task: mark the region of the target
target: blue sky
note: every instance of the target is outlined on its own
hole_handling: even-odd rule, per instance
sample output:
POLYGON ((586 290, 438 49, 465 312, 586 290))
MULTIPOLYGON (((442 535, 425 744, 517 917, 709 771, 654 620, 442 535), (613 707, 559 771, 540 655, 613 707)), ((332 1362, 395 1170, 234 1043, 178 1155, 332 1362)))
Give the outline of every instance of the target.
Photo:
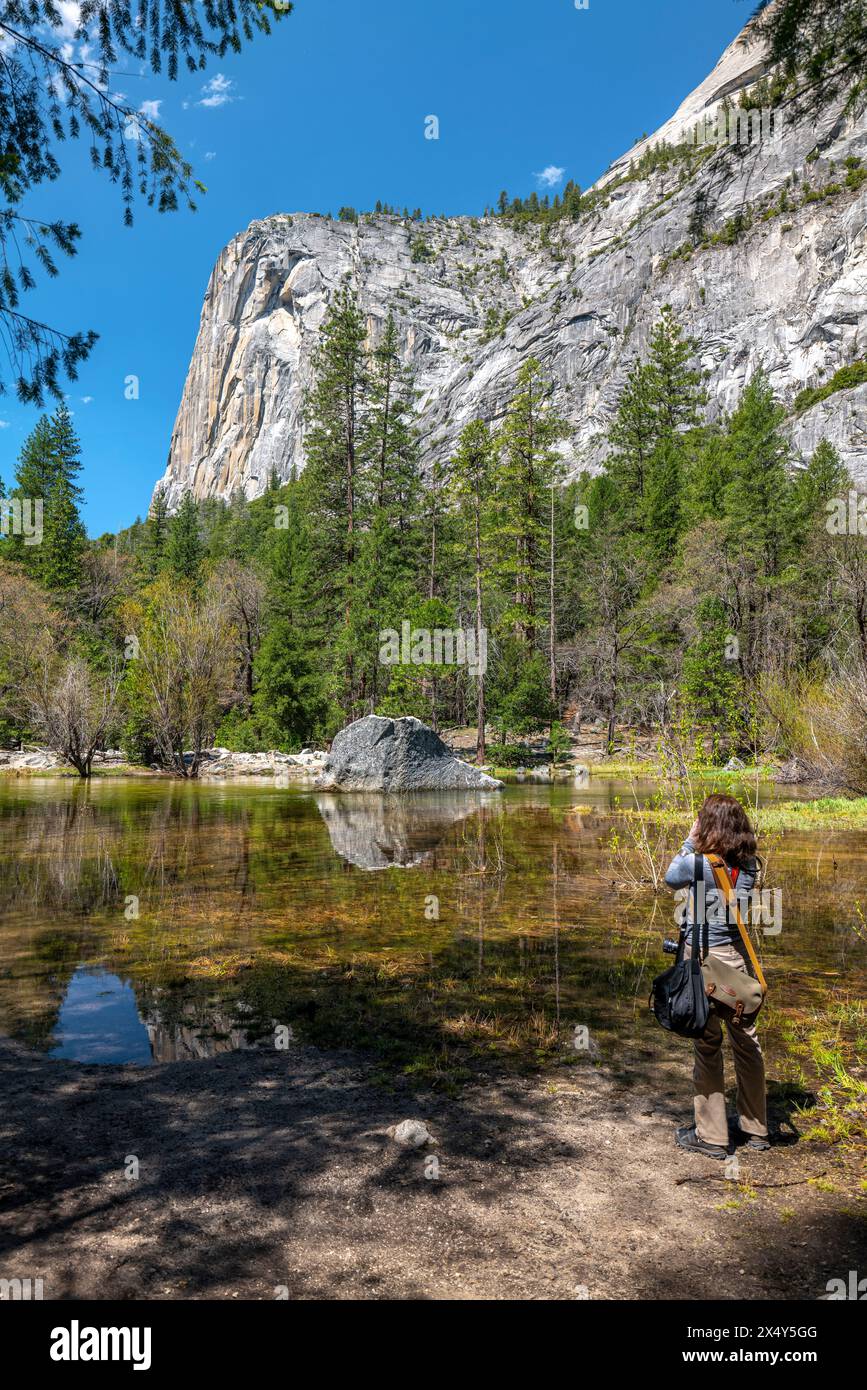
MULTIPOLYGON (((27 311, 67 331, 95 329, 101 338, 68 394, 83 445, 86 521, 91 535, 120 528, 146 512, 153 484, 162 472, 210 271, 222 246, 252 220, 277 212, 371 209, 377 199, 437 214, 479 214, 505 187, 513 196, 543 187, 537 175, 550 168, 586 187, 640 135, 659 126, 709 70, 755 8, 746 0, 590 0, 589 9, 576 9, 574 0, 301 0, 275 31, 191 80, 140 76, 132 60, 119 62, 114 84, 132 103, 159 102, 158 120, 170 131, 208 189, 197 211, 160 215, 140 205, 132 230, 123 228, 118 190, 90 168, 84 149, 66 144, 62 179, 37 191, 24 209, 37 216, 79 221, 82 247, 73 261, 63 260, 60 276, 29 296, 27 311), (132 373, 141 381, 138 401, 125 400, 124 379, 132 373), (424 139, 424 119, 434 113, 440 121, 440 139, 424 139)), ((22 442, 39 413, 0 396, 0 475, 8 484, 22 442)))

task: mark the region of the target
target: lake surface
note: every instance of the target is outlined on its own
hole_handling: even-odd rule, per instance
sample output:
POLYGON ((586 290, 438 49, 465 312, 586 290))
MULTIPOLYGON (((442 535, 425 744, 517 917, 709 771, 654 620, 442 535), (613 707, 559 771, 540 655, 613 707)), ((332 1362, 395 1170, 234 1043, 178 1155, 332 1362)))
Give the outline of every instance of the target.
MULTIPOLYGON (((212 1056, 226 1049, 282 1045, 291 1034, 320 1045, 367 1048, 386 1076, 399 1069, 431 1085, 484 1068, 574 1060, 576 1029, 589 1029, 593 1054, 627 1070, 672 1047, 646 1010, 651 979, 671 961, 661 953, 662 936, 675 934, 671 896, 622 889, 609 847, 616 801, 632 794, 622 782, 594 777, 588 787, 525 785, 488 795, 336 796, 263 784, 180 784, 159 780, 104 780, 86 786, 59 779, 0 781, 0 1030, 55 1058, 145 1065, 212 1056)), ((839 1032, 863 1009, 867 950, 853 929, 859 901, 867 911, 867 860, 863 833, 838 832, 778 835, 768 847, 768 882, 782 891, 782 931, 761 942, 772 1000, 763 1017, 770 1060, 803 1080, 811 1066, 798 1032, 819 1016, 839 1032)))

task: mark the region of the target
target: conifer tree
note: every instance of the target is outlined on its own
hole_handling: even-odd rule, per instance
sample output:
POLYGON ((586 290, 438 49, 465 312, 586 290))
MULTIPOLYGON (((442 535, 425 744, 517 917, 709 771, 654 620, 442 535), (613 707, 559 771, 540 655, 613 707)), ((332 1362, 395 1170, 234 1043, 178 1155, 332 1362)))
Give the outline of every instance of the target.
MULTIPOLYGON (((41 507, 44 519, 47 502, 57 474, 51 439, 51 423, 48 416, 42 415, 25 441, 20 453, 15 473, 15 481, 10 493, 10 499, 17 499, 22 509, 29 508, 31 517, 35 517, 37 507, 41 507)), ((34 578, 40 578, 43 553, 41 545, 24 545, 24 537, 21 531, 10 530, 7 539, 9 548, 7 554, 26 566, 34 578)))
POLYGON ((689 365, 697 350, 697 342, 685 335, 670 305, 665 305, 651 337, 649 346, 648 379, 653 411, 656 418, 656 438, 669 438, 684 430, 694 428, 700 423, 702 406, 706 403, 706 394, 703 388, 701 372, 689 365))
POLYGON ((652 448, 646 460, 642 512, 647 554, 652 566, 657 570, 672 558, 682 527, 682 501, 688 433, 700 425, 702 408, 706 402, 701 373, 689 365, 697 349, 695 341, 685 336, 669 305, 665 305, 650 340, 645 382, 650 413, 652 418, 651 432, 652 448))
POLYGON ((373 506, 384 510, 395 519, 402 530, 406 530, 417 507, 421 482, 417 433, 413 424, 412 374, 401 363, 398 332, 393 314, 389 314, 382 337, 372 356, 363 444, 364 458, 369 462, 373 506))
MULTIPOLYGON (((449 490, 464 524, 464 534, 471 537, 474 566, 476 654, 483 651, 484 605, 483 582, 487 556, 483 540, 483 532, 493 491, 493 469, 494 451, 489 429, 484 420, 476 420, 469 423, 462 431, 451 467, 449 490)), ((476 677, 477 759, 481 764, 485 759, 485 673, 481 669, 476 677)))
POLYGON ((549 389, 537 359, 530 359, 519 370, 516 395, 510 404, 498 441, 500 457, 493 517, 493 530, 500 580, 511 589, 512 600, 502 617, 519 639, 532 646, 538 633, 538 592, 547 575, 546 551, 549 490, 559 475, 559 455, 554 447, 565 435, 565 424, 546 401, 549 389))
MULTIPOLYGON (((363 448, 367 409, 368 369, 365 351, 366 325, 351 289, 347 285, 338 292, 323 326, 314 361, 314 384, 307 401, 306 465, 303 478, 315 548, 315 564, 322 583, 318 614, 322 627, 349 628, 352 622, 354 570, 360 530, 369 501, 368 474, 363 448)), ((356 695, 355 660, 351 644, 342 641, 344 669, 339 698, 345 714, 350 715, 356 695)))
POLYGON ((322 633, 312 625, 314 578, 311 566, 311 544, 301 487, 294 473, 281 493, 279 524, 272 527, 263 559, 266 583, 266 615, 265 634, 255 660, 254 718, 263 741, 277 748, 294 749, 327 731, 326 673, 322 657, 325 646, 322 633))
POLYGON ((169 531, 168 503, 164 489, 159 485, 154 494, 145 524, 141 554, 142 568, 148 579, 154 579, 161 570, 165 562, 169 531))
POLYGON ((612 500, 623 525, 634 525, 643 505, 650 459, 656 442, 656 423, 653 392, 649 367, 639 360, 632 369, 619 398, 616 415, 607 436, 612 452, 605 465, 615 489, 612 500))
POLYGON ((748 384, 728 426, 726 444, 729 462, 729 479, 724 493, 728 536, 768 580, 777 574, 784 554, 793 539, 793 501, 787 469, 791 456, 791 446, 780 429, 787 415, 762 371, 758 371, 748 384))
POLYGON ((85 545, 85 531, 79 515, 75 488, 67 473, 61 471, 52 488, 44 520, 44 531, 41 551, 39 577, 48 589, 63 592, 72 591, 79 583, 81 558, 85 545))
POLYGON ((166 554, 168 566, 176 576, 195 586, 199 582, 204 554, 204 549, 201 537, 198 507, 192 493, 186 491, 177 511, 170 521, 166 554))
POLYGON ((44 509, 44 533, 38 561, 38 577, 49 588, 65 592, 75 588, 80 576, 80 564, 87 536, 78 510, 83 491, 77 481, 81 468, 81 447, 72 423, 72 417, 65 404, 61 404, 48 421, 46 477, 51 479, 44 509))

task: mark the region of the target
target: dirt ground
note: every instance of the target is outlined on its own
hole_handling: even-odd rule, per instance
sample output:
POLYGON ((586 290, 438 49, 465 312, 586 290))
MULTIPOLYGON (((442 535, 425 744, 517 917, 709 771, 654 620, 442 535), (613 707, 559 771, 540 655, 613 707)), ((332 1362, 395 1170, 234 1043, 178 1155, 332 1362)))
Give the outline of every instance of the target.
POLYGON ((297 1046, 285 1053, 243 1052, 150 1068, 92 1067, 53 1061, 2 1040, 0 1047, 0 1277, 43 1278, 45 1298, 274 1299, 282 1287, 291 1299, 475 1299, 822 1298, 828 1279, 867 1268, 867 1231, 851 1172, 833 1151, 787 1132, 768 1154, 739 1153, 740 1183, 726 1180, 722 1164, 676 1150, 672 1128, 689 1115, 688 1053, 677 1056, 655 1094, 642 1083, 627 1085, 589 1060, 546 1079, 474 1083, 456 1098, 372 1086, 363 1059, 297 1046), (424 1118, 436 1142, 417 1151, 400 1149, 386 1131, 404 1118, 424 1118), (139 1160, 139 1177, 124 1176, 131 1155, 139 1160), (819 1188, 805 1180, 824 1172, 819 1188))

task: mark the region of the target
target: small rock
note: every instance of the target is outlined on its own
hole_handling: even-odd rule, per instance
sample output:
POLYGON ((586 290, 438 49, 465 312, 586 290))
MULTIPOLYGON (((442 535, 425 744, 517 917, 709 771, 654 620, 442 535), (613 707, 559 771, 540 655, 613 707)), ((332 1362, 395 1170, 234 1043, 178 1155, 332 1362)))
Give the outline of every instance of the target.
POLYGON ((415 1149, 432 1142, 433 1138, 423 1121, 415 1120, 405 1120, 394 1126, 390 1127, 388 1131, 389 1136, 402 1147, 415 1149))

